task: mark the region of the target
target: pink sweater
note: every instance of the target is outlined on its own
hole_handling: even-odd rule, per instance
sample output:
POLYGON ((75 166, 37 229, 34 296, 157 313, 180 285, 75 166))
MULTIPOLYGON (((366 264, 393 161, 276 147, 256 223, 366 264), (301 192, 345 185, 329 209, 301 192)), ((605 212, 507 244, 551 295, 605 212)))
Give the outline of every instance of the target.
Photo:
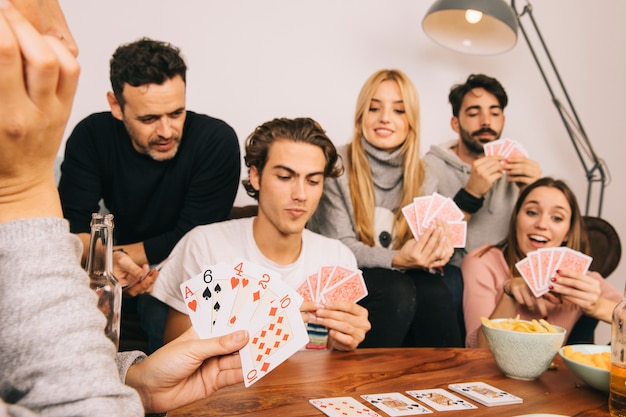
MULTIPOLYGON (((462 265, 462 271, 464 283, 463 306, 467 334, 466 339, 466 347, 477 347, 477 335, 481 325, 480 317, 490 317, 500 299, 503 295, 503 284, 511 275, 501 250, 494 248, 479 257, 478 254, 485 249, 486 245, 469 252, 464 259, 462 265)), ((582 317, 582 310, 578 307, 570 304, 566 305, 548 304, 548 314, 547 321, 551 323, 565 328, 569 334, 578 318, 582 317)), ((589 275, 600 281, 602 297, 618 302, 622 300, 622 295, 596 272, 591 272, 589 275)), ((538 312, 533 313, 523 306, 518 305, 516 314, 519 313, 521 319, 528 320, 541 318, 538 312)))

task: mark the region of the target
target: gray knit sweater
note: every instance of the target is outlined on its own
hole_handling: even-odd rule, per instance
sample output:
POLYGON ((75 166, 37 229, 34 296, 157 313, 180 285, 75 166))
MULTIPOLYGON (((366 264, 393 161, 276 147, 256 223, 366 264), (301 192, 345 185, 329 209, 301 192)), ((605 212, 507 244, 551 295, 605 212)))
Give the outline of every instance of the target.
MULTIPOLYGON (((376 206, 375 211, 374 232, 376 246, 371 247, 361 242, 357 237, 349 186, 349 175, 348 171, 338 178, 326 178, 324 186, 324 193, 317 210, 307 227, 326 236, 338 239, 351 249, 355 255, 360 268, 367 268, 378 267, 391 269, 393 257, 397 251, 390 249, 393 245, 395 238, 393 234, 393 214, 398 208, 403 182, 403 165, 404 159, 399 150, 388 153, 372 146, 362 138, 374 181, 375 200, 376 206), (390 233, 392 239, 389 248, 383 247, 380 240, 380 235, 384 232, 390 233)), ((427 178, 422 188, 423 193, 429 194, 433 192, 434 183, 427 178)), ((339 152, 342 156, 343 160, 347 160, 346 154, 347 146, 339 147, 339 152)))
POLYGON ((143 356, 139 351, 118 355, 119 374, 114 346, 103 334, 105 318, 96 308, 95 296, 88 286, 87 276, 78 264, 81 248, 78 238, 70 234, 67 221, 55 218, 41 218, 15 221, 0 224, 0 369, 0 416, 125 416, 144 416, 143 408, 137 393, 122 382, 130 364, 143 356))
MULTIPOLYGON (((495 244, 506 237, 513 208, 519 193, 519 187, 514 183, 507 182, 505 177, 495 182, 485 198, 482 208, 473 214, 468 224, 467 237, 465 248, 457 249, 450 263, 460 267, 462 260, 467 253, 486 243, 495 244)), ((467 184, 471 171, 471 165, 464 162, 454 153, 450 150, 453 145, 457 144, 458 140, 452 140, 439 145, 432 146, 423 159, 429 177, 435 179, 437 192, 447 197, 453 198, 459 190, 467 184)))

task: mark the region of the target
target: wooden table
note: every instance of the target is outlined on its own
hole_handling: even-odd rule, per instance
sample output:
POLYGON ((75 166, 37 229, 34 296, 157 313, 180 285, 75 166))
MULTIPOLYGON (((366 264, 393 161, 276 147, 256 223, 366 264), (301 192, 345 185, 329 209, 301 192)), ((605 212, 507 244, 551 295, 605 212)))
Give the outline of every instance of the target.
MULTIPOLYGON (((480 381, 490 384, 523 398, 523 404, 489 407, 484 406, 471 400, 479 408, 460 412, 435 412, 429 415, 459 415, 463 417, 482 416, 515 416, 533 413, 546 413, 580 417, 585 416, 608 416, 608 394, 593 390, 575 377, 565 366, 558 355, 555 360, 558 369, 546 371, 537 381, 521 381, 505 377, 498 369, 488 349, 434 348, 398 348, 394 349, 361 349, 351 352, 317 351, 302 351, 297 353, 279 367, 249 388, 240 384, 223 389, 206 399, 169 413, 167 417, 230 416, 263 417, 324 416, 307 401, 315 398, 349 396, 369 406, 359 395, 433 388, 447 388, 448 383, 480 381)), ((370 407, 382 415, 387 415, 370 405, 370 407)))

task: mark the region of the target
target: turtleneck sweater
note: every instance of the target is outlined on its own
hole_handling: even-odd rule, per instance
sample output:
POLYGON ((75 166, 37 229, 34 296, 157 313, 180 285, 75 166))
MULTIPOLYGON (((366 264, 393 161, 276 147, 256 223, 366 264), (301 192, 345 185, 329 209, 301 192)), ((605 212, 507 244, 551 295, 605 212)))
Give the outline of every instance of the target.
MULTIPOLYGON (((362 137, 362 141, 374 181, 375 205, 374 233, 376 246, 372 247, 364 244, 357 237, 353 213, 354 213, 349 186, 350 175, 348 171, 338 178, 326 178, 324 193, 317 210, 307 227, 326 236, 338 239, 348 246, 356 256, 359 268, 369 268, 378 267, 392 269, 392 261, 396 251, 388 248, 393 247, 393 215, 398 206, 403 184, 403 169, 404 157, 399 149, 392 152, 387 152, 372 146, 362 137), (381 243, 381 236, 382 232, 387 232, 391 238, 391 243, 385 248, 381 243)), ((347 145, 337 149, 345 162, 347 159, 347 145)), ((421 190, 432 192, 432 185, 427 180, 421 190)))

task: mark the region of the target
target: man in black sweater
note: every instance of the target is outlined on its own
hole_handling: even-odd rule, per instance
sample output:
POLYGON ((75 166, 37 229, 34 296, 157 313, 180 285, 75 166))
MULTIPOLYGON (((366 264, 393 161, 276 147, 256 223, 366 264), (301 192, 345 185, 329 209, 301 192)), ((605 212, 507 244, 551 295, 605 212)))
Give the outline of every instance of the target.
MULTIPOLYGON (((239 142, 234 131, 226 122, 186 110, 186 66, 179 49, 167 43, 144 38, 117 48, 110 62, 110 78, 113 91, 106 93, 111 112, 92 114, 78 124, 67 141, 59 186, 64 215, 69 220, 71 231, 81 238, 86 253, 89 239, 91 213, 99 211, 100 200, 114 215, 115 261, 117 274, 143 276, 148 267, 164 260, 181 237, 194 226, 228 219, 238 188, 241 167, 239 142)), ((125 299, 124 312, 136 304, 144 329, 149 336, 150 352, 160 347, 167 308, 147 293, 132 299, 125 299)), ((140 285, 141 291, 150 292, 152 281, 140 285)))

